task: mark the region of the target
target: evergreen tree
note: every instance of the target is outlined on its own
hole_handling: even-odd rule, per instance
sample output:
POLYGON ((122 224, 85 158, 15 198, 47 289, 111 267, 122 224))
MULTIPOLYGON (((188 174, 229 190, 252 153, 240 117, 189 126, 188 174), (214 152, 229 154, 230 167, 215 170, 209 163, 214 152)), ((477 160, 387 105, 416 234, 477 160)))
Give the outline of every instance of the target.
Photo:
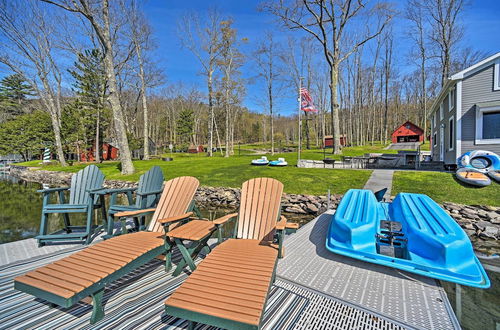
POLYGON ((18 74, 15 74, 4 77, 0 82, 0 110, 2 114, 2 118, 0 118, 0 122, 13 116, 18 115, 22 113, 22 106, 27 97, 34 95, 33 89, 26 81, 22 75, 18 74))
POLYGON ((189 145, 193 133, 194 123, 194 111, 190 108, 185 108, 179 113, 179 117, 177 121, 177 131, 179 142, 185 146, 189 145))
POLYGON ((96 49, 87 50, 83 53, 78 54, 78 59, 74 64, 74 69, 68 71, 75 80, 73 87, 77 95, 77 99, 71 107, 67 109, 68 115, 72 114, 78 116, 79 129, 69 131, 71 138, 77 138, 80 140, 72 141, 79 146, 86 149, 94 146, 95 150, 95 157, 96 161, 100 161, 100 146, 102 143, 102 134, 109 124, 110 120, 110 112, 105 106, 106 95, 107 91, 107 83, 105 71, 103 63, 103 56, 100 50, 96 49))
POLYGON ((0 125, 0 154, 4 155, 12 153, 17 154, 21 154, 24 160, 29 160, 32 154, 39 154, 47 142, 53 142, 54 137, 51 124, 50 116, 44 111, 37 110, 29 114, 20 115, 0 125))

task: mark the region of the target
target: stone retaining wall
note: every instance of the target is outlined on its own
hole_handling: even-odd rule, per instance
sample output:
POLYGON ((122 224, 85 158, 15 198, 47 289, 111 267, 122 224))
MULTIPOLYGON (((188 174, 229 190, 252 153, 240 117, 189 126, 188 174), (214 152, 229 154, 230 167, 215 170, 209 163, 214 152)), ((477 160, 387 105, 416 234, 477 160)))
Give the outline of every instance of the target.
MULTIPOLYGON (((463 205, 452 203, 443 203, 443 207, 471 238, 476 238, 480 240, 496 240, 500 239, 500 207, 494 206, 477 206, 463 205)), ((328 202, 327 196, 300 195, 298 194, 284 194, 282 200, 282 211, 286 213, 295 214, 299 217, 307 215, 309 220, 311 216, 317 216, 327 210, 328 202)), ((239 203, 240 195, 240 189, 235 188, 217 187, 200 187, 195 198, 197 203, 205 207, 211 207, 236 208, 239 203)), ((24 180, 38 182, 53 185, 65 185, 69 184, 72 174, 68 173, 40 170, 29 170, 27 167, 11 166, 11 174, 24 180)), ((105 187, 110 188, 134 187, 138 184, 134 182, 113 180, 105 180, 105 187)), ((342 196, 333 194, 330 198, 330 208, 335 209, 342 196)), ((496 251, 500 251, 500 245, 496 241, 493 246, 496 251)))

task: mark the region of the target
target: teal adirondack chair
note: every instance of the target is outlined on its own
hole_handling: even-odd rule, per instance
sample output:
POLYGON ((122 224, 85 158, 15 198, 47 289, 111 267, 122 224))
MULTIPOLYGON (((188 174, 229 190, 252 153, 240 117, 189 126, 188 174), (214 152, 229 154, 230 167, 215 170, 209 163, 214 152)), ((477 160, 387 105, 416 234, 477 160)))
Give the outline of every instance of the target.
POLYGON ((102 211, 103 219, 106 219, 106 213, 104 201, 104 195, 99 195, 95 193, 103 188, 104 174, 94 165, 89 165, 72 176, 70 187, 54 188, 39 190, 43 195, 43 203, 40 230, 40 235, 36 237, 40 247, 48 243, 55 243, 68 241, 89 244, 95 236, 94 234, 100 230, 102 226, 98 226, 93 223, 94 217, 94 210, 100 208, 102 211), (49 214, 58 213, 63 215, 65 227, 63 229, 50 234, 47 233, 48 221, 49 214), (87 217, 85 226, 71 226, 69 215, 70 213, 85 213, 87 217), (57 192, 59 196, 59 204, 49 204, 51 193, 57 192), (69 199, 66 204, 64 191, 69 190, 69 199))
MULTIPOLYGON (((161 168, 158 166, 154 166, 141 176, 137 188, 111 189, 106 189, 98 194, 111 194, 108 210, 107 235, 102 236, 106 239, 116 235, 118 233, 113 233, 114 227, 114 214, 118 212, 127 211, 132 211, 157 207, 156 206, 159 198, 162 192, 162 189, 164 178, 161 168), (117 204, 117 198, 119 194, 126 194, 129 205, 123 205, 117 204), (133 192, 135 192, 135 203, 133 197, 133 192)), ((134 216, 135 227, 140 230, 144 225, 145 216, 142 216, 140 223, 138 218, 134 216)), ((123 225, 120 233, 125 233, 126 231, 125 225, 123 225)))

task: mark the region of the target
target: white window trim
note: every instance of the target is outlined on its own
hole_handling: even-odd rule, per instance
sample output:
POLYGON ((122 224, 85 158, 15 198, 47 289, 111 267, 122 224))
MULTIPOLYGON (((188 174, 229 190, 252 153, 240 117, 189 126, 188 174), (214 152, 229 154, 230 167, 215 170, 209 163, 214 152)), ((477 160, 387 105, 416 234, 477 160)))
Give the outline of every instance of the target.
POLYGON ((438 118, 438 115, 437 110, 434 116, 434 128, 436 128, 437 123, 438 119, 437 121, 438 118))
POLYGON ((500 106, 486 107, 480 108, 480 107, 476 105, 476 129, 475 144, 500 144, 500 138, 494 139, 484 139, 482 138, 483 134, 483 113, 488 112, 493 112, 500 111, 500 106))
POLYGON ((456 99, 455 97, 456 95, 455 88, 452 88, 449 93, 448 96, 448 101, 449 111, 452 111, 455 107, 456 103, 456 99), (452 102, 453 100, 453 104, 452 102))
POLYGON ((451 116, 449 119, 449 131, 452 127, 453 129, 453 131, 451 133, 451 139, 450 136, 450 132, 448 132, 448 138, 450 139, 448 142, 448 151, 453 151, 455 147, 456 126, 456 124, 454 121, 454 116, 451 116), (452 144, 450 149, 450 143, 452 144))
POLYGON ((461 80, 457 82, 456 89, 456 109, 457 107, 456 116, 456 129, 455 127, 456 144, 455 159, 459 159, 457 158, 462 155, 461 154, 462 146, 461 148, 462 128, 462 82, 461 80))
POLYGON ((439 110, 439 116, 441 122, 444 118, 444 102, 445 101, 441 102, 439 110))
POLYGON ((494 80, 493 90, 500 90, 500 61, 498 58, 495 62, 494 67, 494 77, 493 82, 494 80))
POLYGON ((437 132, 438 131, 434 132, 433 137, 433 146, 436 147, 437 145, 437 132))

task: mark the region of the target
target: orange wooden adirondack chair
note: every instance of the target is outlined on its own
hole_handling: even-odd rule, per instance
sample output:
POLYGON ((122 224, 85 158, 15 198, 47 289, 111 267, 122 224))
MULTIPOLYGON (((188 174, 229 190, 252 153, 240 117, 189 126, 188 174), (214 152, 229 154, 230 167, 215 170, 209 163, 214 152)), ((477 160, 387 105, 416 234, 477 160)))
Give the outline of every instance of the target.
POLYGON ((70 307, 88 296, 92 296, 93 310, 90 323, 95 323, 104 317, 104 311, 102 305, 102 299, 105 285, 117 279, 162 254, 166 253, 166 266, 168 270, 171 266, 171 244, 165 234, 169 229, 169 225, 188 219, 193 215, 194 203, 193 199, 200 182, 195 177, 179 177, 166 182, 156 209, 151 209, 116 213, 115 216, 139 216, 154 212, 152 219, 146 231, 117 236, 89 247, 72 255, 18 277, 14 281, 14 288, 63 307, 70 307))
POLYGON ((256 178, 243 183, 239 213, 231 214, 213 221, 219 226, 233 219, 237 220, 235 228, 235 239, 229 239, 218 245, 198 266, 185 282, 165 301, 166 314, 190 320, 190 328, 197 322, 230 329, 259 329, 269 290, 274 281, 277 258, 282 256, 282 244, 286 228, 296 230, 297 224, 287 223, 285 218, 280 215, 280 208, 283 184, 275 179, 267 178, 256 178), (274 234, 278 233, 278 244, 273 243, 274 234))

